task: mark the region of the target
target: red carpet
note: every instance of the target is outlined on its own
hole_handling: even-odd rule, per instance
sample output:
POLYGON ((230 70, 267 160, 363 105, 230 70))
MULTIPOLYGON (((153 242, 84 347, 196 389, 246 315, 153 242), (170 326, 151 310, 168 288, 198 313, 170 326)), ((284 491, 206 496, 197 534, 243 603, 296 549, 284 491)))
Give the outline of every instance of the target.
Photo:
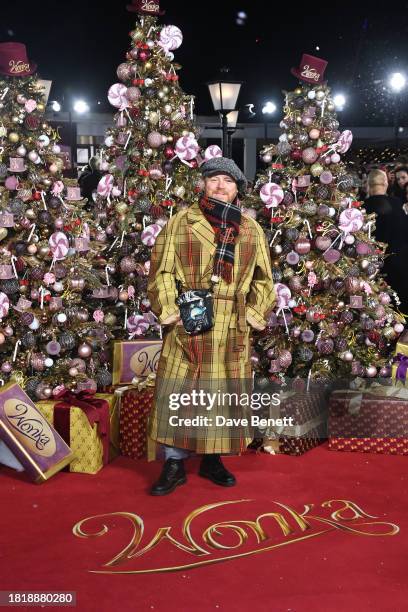
POLYGON ((283 456, 255 455, 228 458, 224 461, 239 479, 238 485, 227 490, 196 476, 198 459, 188 461, 188 483, 162 499, 146 495, 147 487, 160 471, 161 464, 119 458, 95 476, 60 473, 43 485, 26 484, 23 476, 7 468, 0 468, 1 515, 0 550, 1 590, 77 591, 77 611, 101 610, 123 612, 129 610, 179 611, 240 610, 305 612, 359 610, 397 611, 406 609, 408 590, 406 576, 407 567, 408 519, 407 461, 405 457, 333 452, 322 446, 299 458, 283 456), (103 566, 122 551, 139 532, 128 517, 116 515, 86 522, 81 528, 87 533, 97 533, 105 524, 109 531, 99 537, 76 537, 72 531, 74 525, 85 518, 106 513, 131 513, 142 518, 144 529, 140 543, 134 542, 133 557, 110 566, 103 566), (333 502, 330 509, 321 505, 329 500, 348 500, 358 506, 342 512, 337 521, 329 516, 345 503, 333 502), (183 523, 192 512, 203 506, 228 501, 240 502, 208 509, 193 518, 183 534, 183 523), (157 534, 166 535, 165 527, 172 527, 167 533, 179 546, 167 538, 143 553, 138 554, 157 534), (302 521, 300 515, 306 504, 313 505, 302 521), (392 523, 401 529, 394 535, 381 535, 393 530, 392 523), (197 567, 168 571, 164 570, 193 564, 197 567), (329 519, 329 523, 311 519, 309 515, 329 519), (158 570, 154 573, 120 573, 148 570, 158 570), (222 521, 223 527, 209 529, 222 521), (218 562, 224 557, 238 557, 218 562), (99 574, 91 570, 112 572, 99 574))

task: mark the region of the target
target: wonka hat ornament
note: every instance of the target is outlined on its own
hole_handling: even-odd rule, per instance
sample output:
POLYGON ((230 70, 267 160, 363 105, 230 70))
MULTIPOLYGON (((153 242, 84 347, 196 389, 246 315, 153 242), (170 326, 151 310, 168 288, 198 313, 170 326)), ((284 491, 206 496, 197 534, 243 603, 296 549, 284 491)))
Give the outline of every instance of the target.
POLYGON ((132 0, 132 4, 126 6, 127 10, 131 12, 136 12, 143 15, 161 16, 165 14, 165 11, 160 11, 160 6, 158 0, 132 0))
POLYGON ((300 80, 304 81, 311 84, 322 84, 324 81, 324 73, 328 63, 326 60, 307 54, 303 54, 302 57, 299 68, 292 68, 291 73, 300 80))
POLYGON ((23 43, 13 42, 7 42, 3 43, 0 43, 0 74, 10 77, 24 77, 29 76, 36 72, 37 68, 36 64, 28 60, 27 55, 26 47, 23 43))

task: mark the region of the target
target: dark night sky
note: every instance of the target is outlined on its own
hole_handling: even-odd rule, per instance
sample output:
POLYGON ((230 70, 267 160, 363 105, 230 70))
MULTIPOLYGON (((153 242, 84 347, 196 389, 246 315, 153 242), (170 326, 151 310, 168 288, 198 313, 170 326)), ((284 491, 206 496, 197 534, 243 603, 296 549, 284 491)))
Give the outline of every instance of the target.
MULTIPOLYGON (((290 75, 290 68, 299 64, 302 52, 319 55, 330 62, 325 74, 333 90, 347 93, 348 107, 341 118, 342 124, 383 125, 392 124, 393 97, 383 89, 387 82, 387 75, 393 71, 408 71, 408 2, 396 2, 376 7, 373 2, 341 2, 331 1, 302 3, 297 9, 294 2, 279 3, 258 0, 235 2, 225 0, 198 2, 175 0, 161 0, 161 6, 167 14, 159 20, 164 24, 174 24, 181 28, 184 38, 183 46, 175 52, 175 60, 183 66, 180 76, 183 90, 197 96, 197 111, 201 114, 212 114, 212 108, 205 82, 213 78, 221 66, 228 65, 235 77, 244 80, 238 106, 250 103, 260 106, 265 99, 273 99, 280 108, 282 101, 281 89, 293 89, 297 81, 290 75), (234 23, 239 10, 247 12, 247 22, 242 27, 234 23)), ((38 63, 41 76, 53 80, 52 98, 80 96, 88 100, 93 110, 114 111, 106 101, 106 91, 116 80, 116 70, 130 44, 128 33, 134 26, 134 15, 125 10, 126 0, 80 0, 22 0, 15 2, 3 0, 0 12, 0 41, 15 40, 26 43, 30 58, 38 63)), ((406 126, 408 121, 408 86, 407 93, 401 96, 402 115, 406 126)))

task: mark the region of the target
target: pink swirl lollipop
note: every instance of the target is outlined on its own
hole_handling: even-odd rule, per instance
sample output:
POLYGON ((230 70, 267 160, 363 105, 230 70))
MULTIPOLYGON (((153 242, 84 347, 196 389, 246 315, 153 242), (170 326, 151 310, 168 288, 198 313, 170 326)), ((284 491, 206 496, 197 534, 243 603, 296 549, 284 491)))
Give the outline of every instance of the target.
POLYGON ((210 145, 210 146, 206 148, 204 153, 204 157, 206 161, 216 157, 222 157, 222 153, 221 148, 217 145, 210 145))
POLYGON ((364 223, 364 218, 362 212, 354 208, 349 208, 343 211, 342 211, 339 217, 339 226, 341 230, 345 233, 350 233, 355 232, 361 229, 364 223))
POLYGON ((100 196, 105 198, 109 196, 111 192, 113 187, 114 179, 113 175, 109 174, 105 174, 100 180, 97 187, 97 192, 100 196))
POLYGON ((162 228, 157 224, 152 224, 148 226, 143 231, 141 235, 141 242, 147 246, 152 247, 154 244, 158 235, 162 228))
POLYGON ((177 156, 182 160, 188 161, 194 159, 197 155, 199 151, 199 146, 195 138, 189 136, 185 136, 178 139, 175 146, 175 151, 177 156))
POLYGON ((49 239, 49 243, 50 249, 53 255, 54 259, 59 260, 65 258, 68 253, 69 249, 69 242, 67 236, 62 232, 56 232, 51 235, 49 239))
POLYGON ((291 292, 288 286, 282 283, 276 283, 275 288, 277 299, 277 308, 287 308, 290 300, 292 296, 291 297, 291 292))
POLYGON ((165 50, 170 51, 175 50, 181 46, 183 40, 183 36, 181 30, 177 26, 171 25, 163 27, 160 33, 160 44, 165 50))
POLYGON ((9 310, 9 300, 8 296, 4 293, 0 291, 0 319, 1 319, 5 318, 8 314, 9 310))
POLYGON ((261 187, 260 192, 260 196, 266 207, 269 208, 278 206, 282 202, 284 195, 282 188, 278 184, 272 183, 266 183, 261 187))
POLYGON ((346 152, 347 152, 351 145, 353 140, 353 135, 351 131, 350 130, 346 130, 341 133, 341 134, 335 146, 337 152, 342 154, 346 152))
POLYGON ((131 335, 137 335, 141 336, 147 331, 149 327, 149 323, 144 316, 135 314, 129 317, 127 321, 127 329, 131 335))
POLYGON ((123 110, 129 106, 129 101, 126 95, 127 93, 127 88, 124 84, 120 83, 115 83, 109 88, 108 95, 108 100, 113 107, 123 110))

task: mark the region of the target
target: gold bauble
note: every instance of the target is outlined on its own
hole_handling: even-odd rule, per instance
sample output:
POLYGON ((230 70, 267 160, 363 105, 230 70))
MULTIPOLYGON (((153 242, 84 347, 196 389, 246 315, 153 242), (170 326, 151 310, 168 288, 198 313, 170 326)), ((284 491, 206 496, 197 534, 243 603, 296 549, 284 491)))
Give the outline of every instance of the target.
POLYGON ((296 95, 300 95, 302 93, 302 89, 299 87, 297 87, 294 91, 294 92, 296 95))
POLYGON ((302 121, 302 119, 300 115, 297 115, 296 118, 296 122, 300 124, 302 121))
POLYGON ((135 222, 134 227, 136 231, 140 231, 144 228, 143 227, 141 223, 136 223, 135 222))
POLYGON ((146 61, 144 65, 146 70, 150 70, 152 67, 152 63, 148 61, 147 63, 146 61))
POLYGON ((128 210, 128 205, 124 202, 119 202, 115 207, 118 213, 123 214, 125 214, 128 210))
POLYGON ((20 138, 18 133, 14 132, 10 132, 8 136, 8 138, 10 142, 15 143, 19 142, 19 140, 20 138))
POLYGON ((42 103, 38 103, 37 106, 37 110, 40 112, 44 112, 45 108, 44 104, 42 103))
POLYGON ((105 315, 104 322, 107 326, 112 327, 116 324, 117 318, 114 314, 110 313, 108 313, 105 315))
POLYGON ((43 258, 47 257, 48 254, 50 249, 49 245, 44 243, 39 245, 37 255, 39 256, 37 257, 43 258))
POLYGON ((36 218, 36 214, 34 210, 32 209, 27 209, 25 213, 25 216, 29 219, 31 220, 36 218))

